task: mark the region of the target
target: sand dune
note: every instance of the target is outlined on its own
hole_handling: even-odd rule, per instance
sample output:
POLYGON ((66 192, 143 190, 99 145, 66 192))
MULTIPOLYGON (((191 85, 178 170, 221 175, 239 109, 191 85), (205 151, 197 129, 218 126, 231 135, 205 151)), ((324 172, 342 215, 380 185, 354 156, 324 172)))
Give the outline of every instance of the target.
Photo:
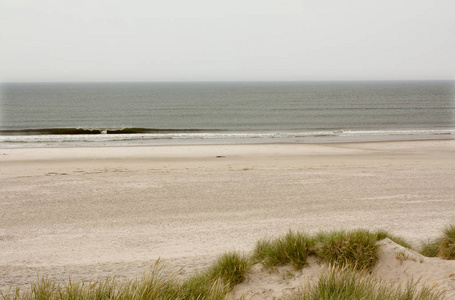
MULTIPOLYGON (((451 260, 444 260, 440 258, 431 258, 425 257, 414 251, 403 247, 387 238, 379 242, 380 246, 380 257, 378 262, 372 271, 372 276, 382 280, 386 283, 394 284, 404 286, 410 281, 417 282, 418 287, 425 285, 433 286, 437 289, 446 291, 445 296, 449 299, 455 299, 455 261, 451 260)), ((320 264, 316 258, 313 257, 309 259, 309 266, 304 268, 300 271, 296 271, 292 266, 279 267, 273 271, 268 270, 264 268, 259 264, 254 266, 250 272, 245 282, 237 286, 229 296, 235 299, 244 296, 248 299, 254 300, 265 299, 277 299, 285 295, 290 294, 310 283, 315 283, 323 272, 328 270, 328 266, 324 264, 320 264)))

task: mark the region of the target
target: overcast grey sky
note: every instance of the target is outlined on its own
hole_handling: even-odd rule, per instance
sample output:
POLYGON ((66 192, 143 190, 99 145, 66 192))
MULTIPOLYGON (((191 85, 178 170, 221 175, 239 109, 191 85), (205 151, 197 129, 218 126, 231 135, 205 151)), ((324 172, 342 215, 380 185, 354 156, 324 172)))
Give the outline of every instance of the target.
POLYGON ((0 81, 178 81, 285 80, 336 80, 455 79, 455 1, 451 0, 264 0, 143 0, 0 0, 0 81))

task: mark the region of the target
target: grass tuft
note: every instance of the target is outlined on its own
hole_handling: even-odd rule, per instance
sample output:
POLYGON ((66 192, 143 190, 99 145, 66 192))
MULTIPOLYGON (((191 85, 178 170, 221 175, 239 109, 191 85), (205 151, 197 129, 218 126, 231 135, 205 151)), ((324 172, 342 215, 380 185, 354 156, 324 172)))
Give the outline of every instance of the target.
POLYGON ((78 283, 70 280, 66 283, 59 283, 54 280, 50 280, 42 278, 32 285, 30 290, 23 293, 17 288, 14 294, 6 295, 2 294, 2 298, 8 300, 56 300, 87 299, 100 300, 104 299, 121 300, 139 300, 154 299, 158 300, 179 299, 186 299, 190 300, 203 299, 215 300, 222 299, 227 291, 226 286, 219 280, 193 281, 193 285, 185 285, 178 281, 176 273, 170 273, 164 272, 163 267, 158 261, 152 268, 150 272, 144 275, 142 279, 138 279, 124 283, 120 283, 114 278, 89 282, 82 282, 78 283))
POLYGON ((425 286, 421 288, 417 288, 416 283, 411 282, 403 289, 399 286, 394 286, 384 283, 370 275, 365 274, 345 267, 341 269, 333 267, 327 272, 322 274, 318 282, 314 284, 309 284, 303 289, 289 296, 284 299, 291 300, 360 300, 366 299, 373 300, 436 300, 442 299, 444 293, 436 291, 432 288, 425 286))
POLYGON ((429 257, 439 257, 450 260, 455 260, 455 224, 446 227, 443 232, 442 236, 433 240, 429 240, 421 244, 421 248, 419 252, 423 255, 429 257))
POLYGON ((292 264, 297 269, 301 269, 307 265, 307 259, 309 255, 314 254, 314 247, 315 243, 313 239, 302 233, 289 231, 285 236, 274 240, 262 240, 257 243, 253 253, 253 261, 262 263, 266 267, 270 268, 281 265, 292 264))
POLYGON ((179 295, 176 299, 211 299, 215 300, 224 298, 224 296, 229 289, 227 284, 223 283, 221 279, 215 279, 211 278, 205 273, 200 273, 194 275, 189 278, 182 284, 181 289, 179 295))
POLYGON ((226 284, 231 288, 235 285, 240 283, 244 281, 245 277, 251 266, 250 262, 248 258, 242 255, 240 255, 234 252, 230 252, 232 253, 227 253, 218 258, 218 259, 212 267, 208 269, 207 273, 209 278, 222 280, 226 284))
POLYGON ((247 274, 251 266, 250 262, 247 257, 231 252, 232 253, 227 253, 218 258, 216 262, 210 268, 203 272, 198 273, 192 276, 185 281, 182 286, 183 295, 183 299, 222 299, 224 295, 236 285, 244 281, 247 274))
POLYGON ((441 239, 437 239, 433 240, 429 240, 424 242, 422 242, 419 252, 421 254, 428 257, 437 257, 439 253, 439 248, 441 243, 441 239))
POLYGON ((444 232, 444 236, 441 242, 440 247, 440 256, 446 259, 454 260, 455 258, 455 225, 450 225, 445 228, 444 232))
POLYGON ((378 258, 377 234, 373 234, 365 230, 357 230, 348 232, 344 231, 328 232, 322 232, 313 237, 297 232, 297 233, 290 231, 283 237, 272 240, 262 240, 257 243, 253 253, 253 261, 256 263, 261 262, 266 268, 271 268, 282 265, 291 264, 297 269, 303 268, 307 263, 307 259, 309 255, 314 255, 323 261, 338 266, 349 266, 357 270, 364 269, 369 269, 374 266, 378 258))
POLYGON ((315 237, 318 239, 316 252, 318 257, 323 261, 338 267, 348 266, 357 270, 370 269, 375 265, 378 259, 378 248, 376 236, 365 230, 356 230, 347 232, 343 231, 339 231, 330 233, 321 233, 315 237))
MULTIPOLYGON (((308 257, 312 255, 332 266, 331 271, 323 275, 317 283, 289 299, 371 299, 375 300, 388 299, 418 299, 425 300, 440 299, 442 294, 426 287, 418 289, 416 283, 411 283, 404 288, 384 284, 370 276, 358 271, 369 270, 375 265, 378 259, 378 240, 388 238, 405 247, 412 249, 406 241, 385 231, 370 232, 366 230, 345 231, 324 232, 311 236, 298 232, 289 231, 285 236, 271 240, 260 240, 255 247, 251 258, 234 252, 227 253, 221 256, 205 271, 194 274, 185 280, 179 280, 176 273, 165 272, 163 267, 158 260, 150 271, 141 278, 124 283, 112 278, 89 282, 77 282, 70 280, 66 283, 42 278, 33 283, 30 289, 24 292, 18 288, 11 290, 6 295, 0 292, 0 297, 6 300, 89 299, 135 300, 148 299, 186 299, 190 300, 209 299, 224 299, 227 293, 236 285, 243 282, 252 264, 261 263, 266 267, 272 268, 276 266, 290 264, 299 270, 306 266, 308 257)), ((438 256, 448 259, 455 259, 455 225, 447 226, 442 237, 423 244, 421 254, 428 256, 438 256)), ((396 258, 404 260, 408 258, 399 253, 396 258)))

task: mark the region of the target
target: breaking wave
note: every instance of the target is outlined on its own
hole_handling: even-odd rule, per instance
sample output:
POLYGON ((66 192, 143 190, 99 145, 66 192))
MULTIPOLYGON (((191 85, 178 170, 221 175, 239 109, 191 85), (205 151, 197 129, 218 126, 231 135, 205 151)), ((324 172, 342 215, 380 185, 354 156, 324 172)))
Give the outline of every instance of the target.
POLYGON ((164 133, 178 133, 182 132, 189 133, 215 131, 219 130, 192 129, 166 129, 144 128, 132 128, 65 128, 54 128, 32 129, 6 130, 0 130, 0 135, 67 135, 85 135, 108 134, 132 134, 157 133, 155 134, 164 133))
POLYGON ((186 143, 221 143, 278 142, 304 142, 315 143, 375 140, 414 139, 430 139, 451 138, 455 135, 455 129, 439 129, 431 130, 427 129, 403 130, 365 130, 361 131, 345 130, 294 131, 276 132, 253 132, 249 131, 239 132, 233 132, 217 130, 187 129, 158 129, 136 128, 114 129, 94 129, 63 128, 59 129, 40 129, 7 131, 8 135, 4 135, 4 131, 0 131, 0 147, 23 147, 62 146, 131 145, 144 145, 186 143))

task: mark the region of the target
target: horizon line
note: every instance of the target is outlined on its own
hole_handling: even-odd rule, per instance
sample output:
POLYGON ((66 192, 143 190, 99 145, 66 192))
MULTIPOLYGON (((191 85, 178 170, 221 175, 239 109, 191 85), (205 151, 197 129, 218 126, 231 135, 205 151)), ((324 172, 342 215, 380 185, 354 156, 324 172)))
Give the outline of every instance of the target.
POLYGON ((177 81, 179 80, 171 81, 105 81, 0 81, 0 84, 27 83, 59 83, 63 84, 74 83, 287 83, 320 82, 436 82, 451 81, 455 81, 455 79, 366 79, 364 80, 211 80, 199 80, 177 81))

